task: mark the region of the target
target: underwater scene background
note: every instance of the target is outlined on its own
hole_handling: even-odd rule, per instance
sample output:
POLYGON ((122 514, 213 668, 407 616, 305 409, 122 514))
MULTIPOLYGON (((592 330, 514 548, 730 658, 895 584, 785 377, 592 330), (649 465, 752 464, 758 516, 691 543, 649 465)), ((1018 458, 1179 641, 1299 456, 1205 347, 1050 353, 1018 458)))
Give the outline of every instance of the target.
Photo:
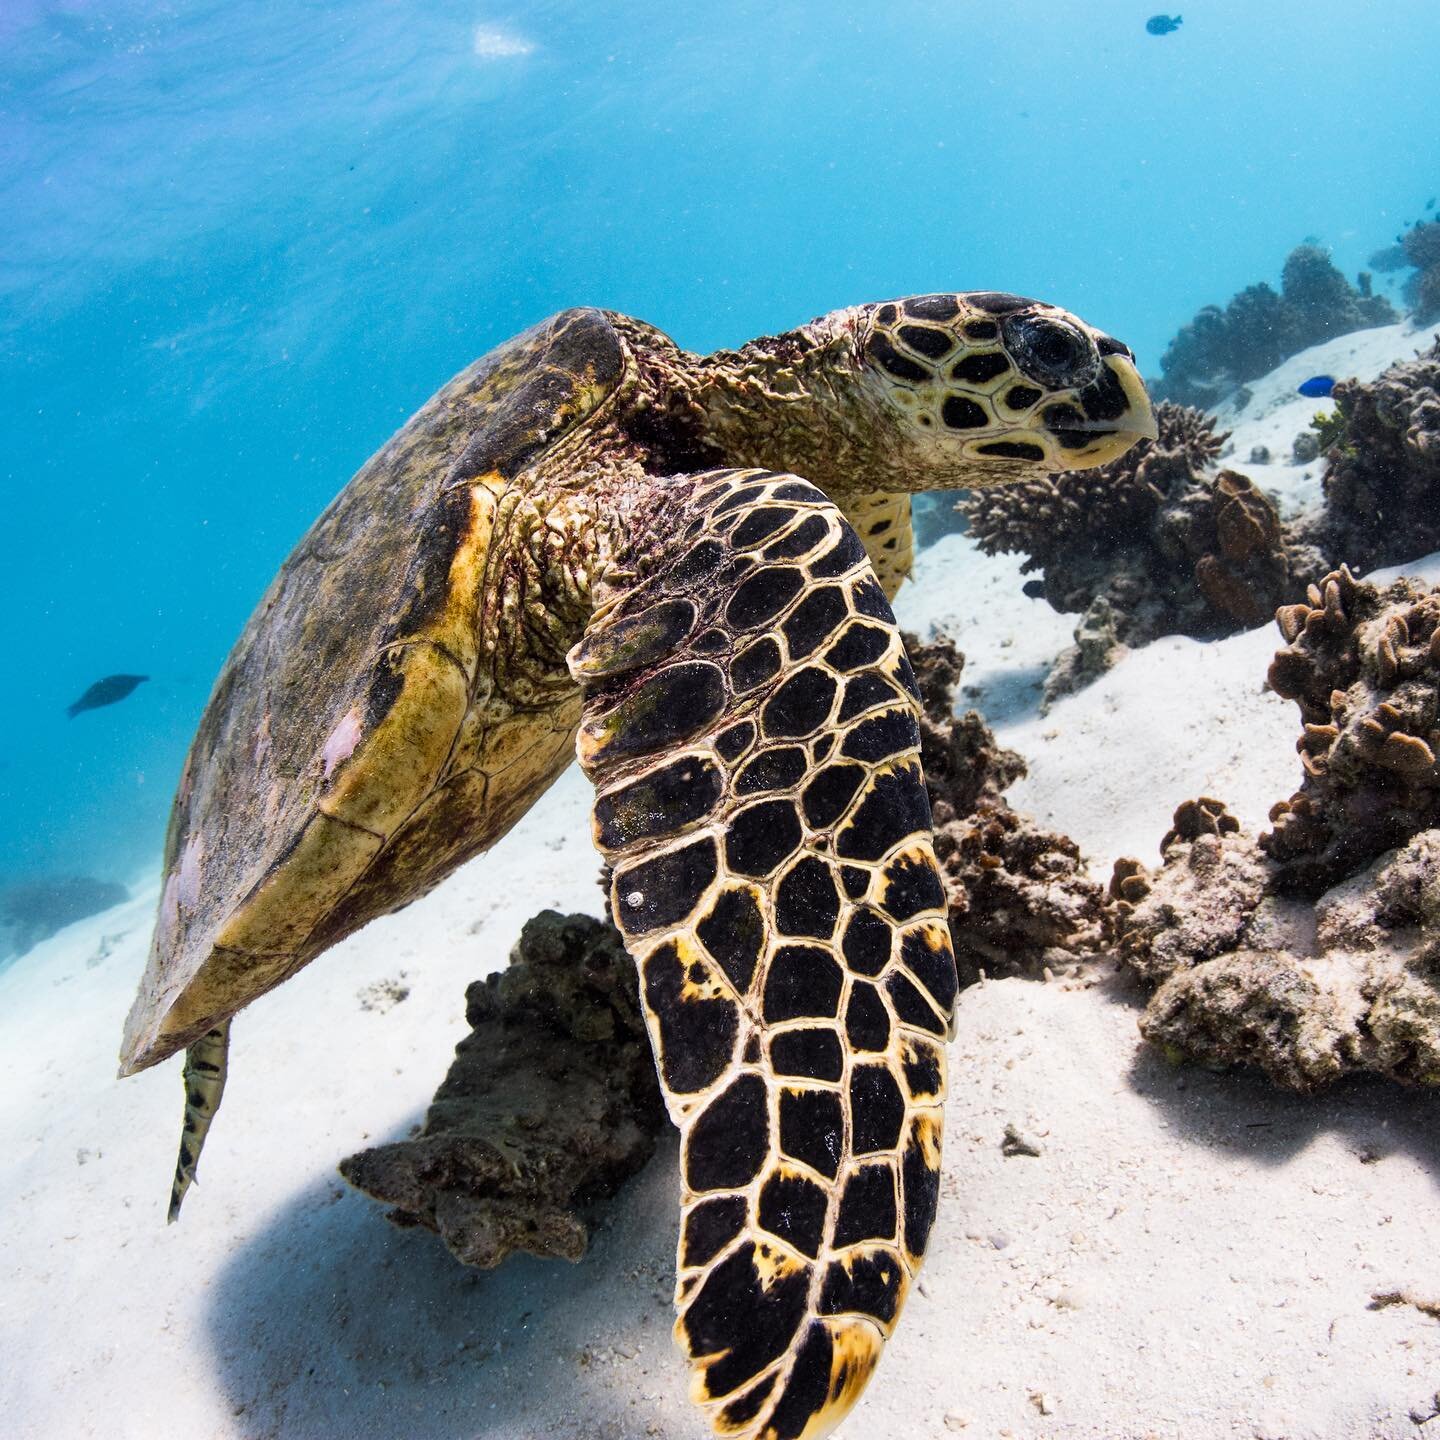
POLYGON ((1438 183, 1440 10, 1428 1, 1194 4, 1172 34, 1147 32, 1148 4, 1018 0, 1014 3, 558 3, 184 3, 10 0, 0 9, 0 420, 7 519, 0 626, 7 661, 0 755, 0 884, 72 874, 128 883, 154 872, 177 768, 222 658, 282 557, 354 469, 447 377, 501 339, 567 304, 608 306, 646 318, 697 351, 737 343, 844 304, 936 289, 1002 288, 1054 301, 1130 342, 1148 375, 1194 311, 1278 272, 1292 246, 1313 237, 1350 278, 1417 217, 1438 183), (125 702, 68 719, 64 710, 94 679, 116 671, 150 676, 125 702))

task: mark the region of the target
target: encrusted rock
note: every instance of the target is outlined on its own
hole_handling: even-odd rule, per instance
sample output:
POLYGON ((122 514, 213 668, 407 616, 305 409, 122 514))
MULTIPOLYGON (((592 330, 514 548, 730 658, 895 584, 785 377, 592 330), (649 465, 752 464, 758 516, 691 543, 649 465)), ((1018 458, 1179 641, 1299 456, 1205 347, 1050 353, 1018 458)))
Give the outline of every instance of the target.
POLYGON ((1099 944, 1105 905, 1104 890, 1089 877, 1077 846, 1065 836, 1046 831, 1010 807, 1001 792, 1026 772, 1021 756, 999 746, 977 712, 953 715, 953 692, 962 672, 963 656, 943 637, 926 646, 907 636, 907 645, 923 697, 922 754, 936 827, 935 849, 947 882, 950 928, 962 987, 977 982, 984 974, 994 978, 1016 975, 1037 978, 1073 967, 1099 944))
POLYGON ((614 927, 587 916, 544 911, 526 923, 506 969, 468 987, 466 1015, 473 1032, 462 1041, 417 1137, 352 1154, 339 1167, 347 1181, 393 1207, 388 1217, 400 1226, 423 1225, 437 1232, 462 1263, 490 1269, 515 1250, 578 1261, 588 1245, 587 1206, 613 1192, 646 1163, 666 1122, 637 993, 635 968, 614 927))
POLYGON ((1059 653, 1045 679, 1039 711, 1045 715, 1059 698, 1082 689, 1117 664, 1130 649, 1119 640, 1119 621, 1114 607, 1106 597, 1098 596, 1086 610, 1074 630, 1074 643, 1059 653))
POLYGON ((1157 987, 1139 1024, 1145 1037, 1171 1054, 1213 1064, 1258 1066, 1280 1084, 1306 1091, 1353 1072, 1377 1073, 1405 1083, 1440 1083, 1440 832, 1432 828, 1387 854, 1311 903, 1275 889, 1275 865, 1243 831, 1207 834, 1173 844, 1160 871, 1147 876, 1148 891, 1120 920, 1120 952, 1128 967, 1157 987))
POLYGON ((1226 437, 1215 432, 1212 418, 1196 410, 1162 402, 1156 409, 1159 439, 1141 443, 1107 466, 978 491, 961 502, 977 543, 988 553, 1025 553, 1024 571, 1043 570, 1043 595, 1058 612, 1082 612, 1075 650, 1063 653, 1046 691, 1050 701, 1098 673, 1128 648, 1174 632, 1209 639, 1265 622, 1284 598, 1295 596, 1324 569, 1312 550, 1284 531, 1276 506, 1252 480, 1237 471, 1209 472, 1226 437))
POLYGON ((1326 548, 1338 560, 1363 569, 1416 558, 1440 547, 1440 344, 1438 340, 1425 355, 1391 367, 1374 382, 1340 381, 1332 394, 1339 418, 1324 480, 1326 548))

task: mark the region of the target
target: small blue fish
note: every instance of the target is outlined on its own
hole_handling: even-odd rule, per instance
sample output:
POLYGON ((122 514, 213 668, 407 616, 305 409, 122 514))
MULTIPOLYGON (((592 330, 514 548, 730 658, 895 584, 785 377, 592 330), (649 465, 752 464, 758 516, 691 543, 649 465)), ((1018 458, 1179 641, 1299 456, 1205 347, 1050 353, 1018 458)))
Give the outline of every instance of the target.
POLYGON ((1336 384, 1334 377, 1327 375, 1317 375, 1305 380, 1297 388, 1300 395, 1310 398, 1324 398, 1331 395, 1336 384))
POLYGON ((1149 19, 1145 26, 1147 33, 1157 36, 1162 36, 1178 30, 1183 22, 1183 16, 1177 15, 1172 17, 1162 14, 1157 14, 1149 19))

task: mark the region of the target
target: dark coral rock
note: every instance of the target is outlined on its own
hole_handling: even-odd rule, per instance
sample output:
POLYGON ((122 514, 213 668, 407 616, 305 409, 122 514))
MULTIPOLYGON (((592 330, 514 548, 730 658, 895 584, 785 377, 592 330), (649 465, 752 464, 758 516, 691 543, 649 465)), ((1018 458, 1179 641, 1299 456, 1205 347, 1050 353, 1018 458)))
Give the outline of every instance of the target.
POLYGON ((1210 639, 1265 622, 1282 600, 1297 595, 1322 568, 1313 551, 1284 530, 1273 502, 1247 477, 1235 471, 1208 472, 1226 437, 1216 433, 1212 419, 1196 410, 1161 402, 1156 409, 1159 439, 1141 443, 1111 465, 979 491, 962 502, 976 540, 987 553, 1018 552, 1027 556, 1023 569, 1044 571, 1044 595, 1056 611, 1083 613, 1075 649, 1062 655, 1047 689, 1047 702, 1101 672, 1124 649, 1170 633, 1210 639))
POLYGON ((1374 382, 1340 381, 1333 392, 1339 423, 1330 437, 1329 468, 1324 478, 1326 547, 1336 560, 1364 569, 1414 558, 1440 547, 1440 345, 1439 341, 1426 354, 1391 367, 1374 382))
POLYGON ((1280 293, 1263 283, 1243 289, 1225 307, 1207 306, 1174 337, 1162 359, 1162 378, 1152 389, 1162 399, 1213 409, 1245 382, 1267 374, 1284 360, 1313 345, 1351 331, 1395 322, 1399 318, 1387 299, 1350 286, 1322 248, 1302 244, 1285 260, 1280 293))
POLYGON ((1026 772, 1021 756, 1000 746, 977 712, 953 715, 953 691, 960 677, 964 657, 943 637, 926 646, 905 637, 923 699, 922 754, 935 822, 935 850, 946 880, 950 929, 962 988, 985 976, 1038 978, 1070 968, 1089 956, 1098 943, 1105 906, 1103 890, 1089 877, 1077 846, 1067 837, 1046 831, 1010 807, 1001 792, 1026 772))
POLYGON ((1343 567, 1310 589, 1307 603, 1284 607, 1276 617, 1288 644, 1275 655, 1268 677, 1273 690, 1298 704, 1304 728, 1297 745, 1306 774, 1300 790, 1271 810, 1272 829, 1259 843, 1279 865, 1277 882, 1287 889, 1313 894, 1424 829, 1440 823, 1440 769, 1435 761, 1440 742, 1440 591, 1402 579, 1383 590, 1357 580, 1343 567))
POLYGON ((423 1225, 437 1232, 461 1262, 490 1269, 515 1250, 578 1261, 588 1244, 587 1206, 611 1194, 646 1163, 666 1122, 637 993, 635 968, 615 928, 591 917, 544 911, 527 922, 506 968, 467 989, 467 1021, 471 1026, 416 1138, 361 1151, 341 1162, 341 1174, 354 1185, 393 1208, 388 1217, 401 1226, 423 1225))
POLYGON ((1063 696, 1079 691, 1118 664, 1130 648, 1119 640, 1120 619, 1108 598, 1099 595, 1086 609, 1074 631, 1074 642, 1057 656, 1044 682, 1040 710, 1043 715, 1063 696))

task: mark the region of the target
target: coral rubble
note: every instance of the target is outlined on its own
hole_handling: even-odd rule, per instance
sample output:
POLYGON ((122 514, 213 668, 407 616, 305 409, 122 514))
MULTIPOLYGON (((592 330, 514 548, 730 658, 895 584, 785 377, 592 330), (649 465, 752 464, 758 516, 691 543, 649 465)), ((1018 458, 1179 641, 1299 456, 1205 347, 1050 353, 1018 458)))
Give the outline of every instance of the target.
POLYGON ((1359 287, 1352 287, 1319 246, 1307 244, 1297 247, 1284 262, 1280 292, 1265 283, 1250 286, 1233 297, 1225 307, 1205 306, 1173 339, 1161 359, 1162 379, 1152 388, 1159 398, 1211 409, 1246 382, 1263 376, 1292 355, 1336 336, 1364 328, 1394 323, 1398 318, 1388 299, 1369 293, 1368 277, 1362 276, 1359 287))
POLYGON ((1169 633, 1211 638, 1265 622, 1278 604, 1324 568, 1315 552, 1286 533, 1272 500, 1246 476, 1233 470, 1209 471, 1226 438, 1199 410, 1162 402, 1156 409, 1159 439, 1138 444, 1122 458, 1096 470, 1067 472, 1014 485, 978 491, 961 502, 976 541, 987 553, 1020 552, 1027 556, 1023 569, 1043 571, 1045 596, 1057 611, 1082 612, 1074 649, 1061 657, 1047 687, 1047 702, 1104 670, 1123 650, 1169 633))
POLYGON ((1019 975, 1035 978, 1070 967, 1093 951, 1100 938, 1105 904, 1104 890, 1089 877, 1077 847, 1067 837, 1046 831, 1010 807, 1001 792, 1026 772, 1024 762, 1017 753, 1001 748, 977 712, 953 715, 953 692, 962 672, 963 656, 943 637, 925 646, 907 636, 907 646, 922 694, 922 755, 935 823, 935 850, 947 883, 950 928, 962 987, 976 982, 983 974, 996 978, 1019 975))
POLYGON ((515 1250, 577 1261, 589 1243, 585 1207, 615 1190, 646 1163, 666 1122, 637 993, 634 965, 614 928, 590 917, 543 911, 526 923, 506 969, 468 987, 466 1015, 473 1031, 460 1045, 417 1137, 363 1151, 342 1161, 341 1172, 353 1185, 393 1207, 388 1217, 401 1226, 424 1225, 438 1233, 455 1256, 466 1264, 490 1269, 515 1250))
POLYGON ((1109 932, 1125 965, 1155 988, 1140 1026, 1147 1037, 1173 1053, 1210 1062, 1256 1064, 1281 1083, 1304 1090, 1357 1070, 1409 1082, 1440 1083, 1440 651, 1440 593, 1402 580, 1382 591, 1340 570, 1312 589, 1307 603, 1283 608, 1277 618, 1286 642, 1269 668, 1270 685, 1300 707, 1302 788, 1271 811, 1272 829, 1257 838, 1244 832, 1218 801, 1206 798, 1181 806, 1162 845, 1163 866, 1152 872, 1135 860, 1118 861, 1111 882, 1109 932))
POLYGON ((1362 568, 1411 559, 1440 547, 1440 341, 1425 354, 1393 366, 1372 383, 1342 380, 1333 391, 1338 417, 1330 436, 1329 467, 1324 478, 1326 549, 1337 560, 1362 568))

